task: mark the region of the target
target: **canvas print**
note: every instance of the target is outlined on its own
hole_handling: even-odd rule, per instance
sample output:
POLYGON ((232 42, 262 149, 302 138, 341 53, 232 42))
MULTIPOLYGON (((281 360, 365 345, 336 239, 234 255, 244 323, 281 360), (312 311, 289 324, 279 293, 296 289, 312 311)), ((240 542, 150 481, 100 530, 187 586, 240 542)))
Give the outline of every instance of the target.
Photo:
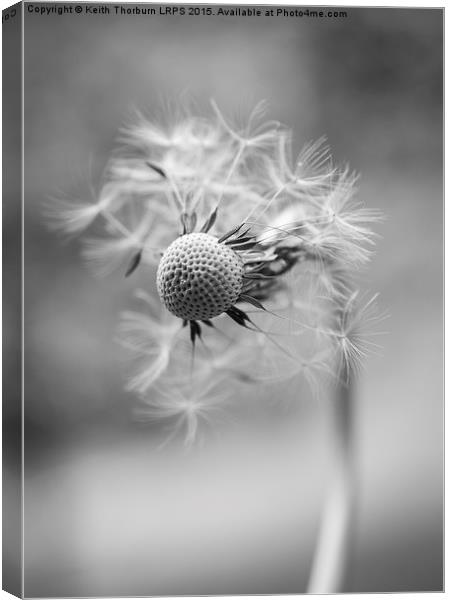
POLYGON ((16 57, 4 74, 6 124, 3 144, 10 166, 4 184, 4 373, 4 491, 4 589, 25 598, 423 592, 443 590, 443 133, 443 9, 258 5, 25 2, 3 11, 4 47, 16 57))

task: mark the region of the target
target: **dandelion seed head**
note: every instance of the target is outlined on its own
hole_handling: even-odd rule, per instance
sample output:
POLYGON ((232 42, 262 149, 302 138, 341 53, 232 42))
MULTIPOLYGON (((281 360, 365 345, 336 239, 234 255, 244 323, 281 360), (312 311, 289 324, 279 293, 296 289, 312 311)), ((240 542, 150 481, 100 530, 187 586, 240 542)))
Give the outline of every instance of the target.
POLYGON ((211 235, 203 233, 190 233, 177 238, 165 252, 160 262, 157 273, 157 286, 160 298, 168 310, 181 319, 190 320, 201 320, 210 319, 226 311, 236 302, 242 291, 243 285, 244 265, 239 255, 226 245, 218 243, 218 239, 211 235))
POLYGON ((206 420, 233 395, 230 382, 257 384, 303 377, 315 396, 323 393, 323 381, 342 379, 342 373, 356 373, 366 355, 376 347, 366 330, 377 321, 374 298, 361 304, 353 283, 353 274, 370 260, 376 236, 372 226, 380 220, 380 213, 366 208, 356 197, 357 174, 333 163, 325 138, 306 144, 296 160, 292 155, 292 134, 276 121, 263 122, 264 104, 259 104, 243 125, 234 125, 212 101, 212 113, 199 115, 188 109, 175 111, 167 121, 151 120, 139 113, 121 130, 120 145, 108 161, 98 190, 75 201, 64 197, 51 203, 47 216, 50 224, 72 235, 88 230, 82 254, 101 276, 117 271, 132 279, 138 269, 147 288, 138 295, 146 303, 141 312, 124 311, 118 335, 134 362, 126 388, 141 399, 147 418, 169 418, 175 429, 184 428, 190 444, 196 436, 199 422, 206 420), (140 269, 152 268, 151 278, 140 269), (217 388, 209 386, 220 381, 227 383, 217 388))

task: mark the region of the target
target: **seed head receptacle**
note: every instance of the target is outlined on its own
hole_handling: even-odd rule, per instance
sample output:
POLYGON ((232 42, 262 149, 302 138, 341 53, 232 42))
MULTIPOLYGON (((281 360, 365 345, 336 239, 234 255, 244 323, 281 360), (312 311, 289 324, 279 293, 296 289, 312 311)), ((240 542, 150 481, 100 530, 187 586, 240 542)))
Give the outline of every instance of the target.
POLYGON ((160 299, 171 313, 184 320, 208 320, 225 312, 236 302, 242 291, 244 280, 244 265, 237 253, 224 244, 220 244, 214 236, 203 233, 190 233, 179 237, 168 247, 160 261, 157 273, 157 286, 160 299))

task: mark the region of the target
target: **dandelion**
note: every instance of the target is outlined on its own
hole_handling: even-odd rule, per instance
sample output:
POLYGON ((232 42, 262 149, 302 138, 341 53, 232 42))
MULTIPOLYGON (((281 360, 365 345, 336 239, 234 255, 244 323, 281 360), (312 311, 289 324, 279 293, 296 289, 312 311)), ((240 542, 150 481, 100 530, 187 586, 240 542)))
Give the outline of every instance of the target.
POLYGON ((211 114, 207 117, 180 112, 166 128, 137 112, 119 134, 120 146, 108 162, 96 200, 54 203, 49 213, 52 223, 72 234, 91 228, 97 233, 86 237, 83 253, 95 271, 103 275, 118 271, 129 278, 147 266, 153 277, 137 295, 143 306, 139 312, 124 311, 118 335, 133 361, 127 388, 139 398, 139 418, 147 420, 161 419, 172 426, 171 436, 183 431, 186 445, 195 442, 202 424, 209 423, 237 394, 229 382, 251 385, 301 376, 317 397, 331 381, 341 389, 339 396, 348 398, 351 381, 368 352, 375 347, 363 330, 377 320, 375 297, 365 301, 352 282, 352 273, 369 263, 376 237, 371 227, 381 218, 378 212, 365 207, 356 198, 357 176, 346 167, 336 167, 324 139, 305 145, 296 161, 292 161, 291 133, 275 121, 263 121, 264 105, 257 106, 243 127, 234 127, 213 101, 211 114))
MULTIPOLYGON (((254 381, 290 377, 302 373, 315 390, 321 377, 329 379, 337 358, 352 370, 370 347, 356 323, 358 293, 349 285, 349 272, 367 263, 375 238, 370 226, 379 219, 379 214, 362 206, 355 198, 356 176, 346 167, 339 169, 333 163, 324 139, 305 145, 296 162, 291 160, 291 134, 277 122, 263 122, 264 104, 257 105, 243 128, 233 128, 214 102, 211 118, 179 113, 174 123, 165 128, 137 113, 119 134, 120 146, 108 162, 98 196, 70 203, 67 199, 53 204, 48 212, 52 225, 61 227, 71 234, 95 228, 96 235, 85 236, 83 254, 96 272, 103 276, 120 269, 127 277, 144 264, 157 267, 156 280, 148 286, 145 313, 123 313, 120 336, 137 365, 126 388, 139 394, 150 393, 173 362, 181 361, 188 382, 197 369, 209 368, 212 374, 227 371, 242 380, 254 381)), ((168 393, 175 394, 175 385, 168 393)))

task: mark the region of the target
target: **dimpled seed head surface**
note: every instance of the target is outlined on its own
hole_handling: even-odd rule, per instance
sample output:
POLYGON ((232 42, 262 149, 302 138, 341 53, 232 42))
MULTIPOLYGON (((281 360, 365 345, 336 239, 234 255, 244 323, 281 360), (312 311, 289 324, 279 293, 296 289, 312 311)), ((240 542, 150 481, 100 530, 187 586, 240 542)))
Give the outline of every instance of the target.
POLYGON ((157 273, 157 286, 159 295, 168 310, 178 317, 187 320, 204 320, 217 316, 230 308, 237 300, 242 291, 244 268, 242 261, 236 253, 224 244, 219 244, 217 238, 208 234, 200 233, 191 233, 179 237, 168 247, 160 261, 157 273))

